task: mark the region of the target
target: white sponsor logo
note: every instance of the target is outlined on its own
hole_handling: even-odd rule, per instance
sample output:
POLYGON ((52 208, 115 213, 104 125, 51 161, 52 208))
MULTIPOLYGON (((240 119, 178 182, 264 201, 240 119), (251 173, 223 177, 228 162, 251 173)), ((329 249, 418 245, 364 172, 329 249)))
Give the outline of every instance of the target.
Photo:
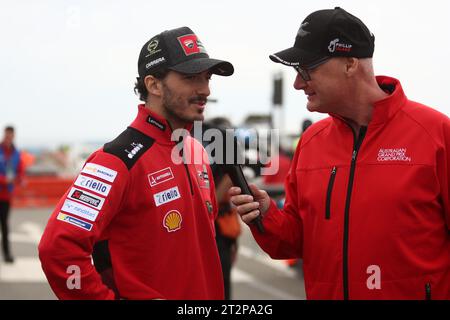
POLYGON ((160 58, 154 60, 146 64, 146 69, 148 69, 153 66, 163 62, 165 61, 165 58, 164 57, 160 57, 160 58))
POLYGON ((156 194, 154 194, 154 198, 155 204, 157 207, 175 200, 181 198, 180 191, 179 193, 178 187, 173 187, 173 188, 165 190, 156 194))
POLYGON ((101 210, 105 200, 104 198, 93 194, 86 191, 82 190, 72 187, 69 193, 69 198, 74 199, 89 205, 93 207, 98 210, 101 210))
POLYGON ((100 194, 106 197, 109 193, 111 188, 111 185, 105 183, 100 181, 93 178, 87 177, 80 174, 76 180, 74 184, 74 185, 85 188, 100 194))
POLYGON ((151 188, 157 185, 166 181, 168 181, 174 178, 172 171, 170 167, 168 167, 163 169, 149 174, 148 177, 151 188))
POLYGON ((91 163, 87 163, 81 172, 96 176, 97 177, 101 178, 110 182, 114 181, 117 175, 117 171, 108 168, 97 164, 91 163))
POLYGON ((95 221, 99 212, 99 211, 96 210, 84 205, 78 203, 68 199, 66 199, 61 209, 63 211, 73 214, 91 221, 95 221))
POLYGON ((57 217, 57 220, 63 221, 71 224, 86 230, 89 231, 91 230, 93 226, 92 224, 76 218, 60 212, 57 217))
POLYGON ((381 162, 390 161, 398 161, 411 162, 411 157, 407 156, 406 153, 407 149, 406 148, 386 149, 381 148, 378 154, 377 161, 381 162))
POLYGON ((135 142, 131 143, 131 147, 134 148, 130 150, 132 151, 128 151, 126 148, 125 150, 128 154, 128 158, 131 159, 144 147, 141 143, 133 143, 135 142))
POLYGON ((339 40, 340 39, 335 39, 331 41, 328 47, 329 52, 331 53, 335 52, 336 44, 339 40))

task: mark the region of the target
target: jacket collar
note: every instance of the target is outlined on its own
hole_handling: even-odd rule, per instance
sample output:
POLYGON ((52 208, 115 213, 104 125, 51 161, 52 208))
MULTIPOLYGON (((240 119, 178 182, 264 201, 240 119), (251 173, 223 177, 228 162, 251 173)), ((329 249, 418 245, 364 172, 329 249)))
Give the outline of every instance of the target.
POLYGON ((377 101, 374 105, 374 109, 371 122, 368 124, 372 126, 377 125, 381 125, 389 121, 407 102, 407 98, 403 90, 399 80, 392 78, 384 76, 377 76, 376 78, 379 85, 383 90, 387 91, 391 95, 381 100, 377 101))
MULTIPOLYGON (((148 108, 147 109, 143 103, 138 106, 138 113, 135 119, 130 126, 155 139, 157 143, 171 145, 175 145, 178 141, 172 141, 172 135, 173 131, 166 119, 159 115, 154 112, 148 108)), ((191 123, 184 128, 189 132, 192 127, 191 123)))
MULTIPOLYGON (((390 77, 382 76, 377 76, 376 79, 379 86, 390 95, 385 98, 375 102, 371 120, 369 124, 370 127, 383 125, 387 122, 406 104, 407 98, 403 90, 399 80, 390 77)), ((339 116, 334 114, 330 114, 334 119, 338 119, 345 122, 346 120, 339 116)))

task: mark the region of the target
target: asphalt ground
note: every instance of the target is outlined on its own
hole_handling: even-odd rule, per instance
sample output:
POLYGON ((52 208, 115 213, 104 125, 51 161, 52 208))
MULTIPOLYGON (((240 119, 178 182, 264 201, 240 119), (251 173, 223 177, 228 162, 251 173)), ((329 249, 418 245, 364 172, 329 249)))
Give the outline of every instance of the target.
MULTIPOLYGON (((10 221, 12 249, 15 259, 14 264, 5 264, 2 260, 0 264, 0 300, 51 300, 56 299, 42 271, 38 257, 37 246, 52 208, 44 209, 13 209, 10 214, 10 221)), ((247 226, 243 225, 243 232, 239 239, 239 248, 237 260, 232 270, 232 300, 298 300, 305 299, 303 276, 299 268, 289 267, 284 261, 272 260, 257 246, 250 233, 247 226)))

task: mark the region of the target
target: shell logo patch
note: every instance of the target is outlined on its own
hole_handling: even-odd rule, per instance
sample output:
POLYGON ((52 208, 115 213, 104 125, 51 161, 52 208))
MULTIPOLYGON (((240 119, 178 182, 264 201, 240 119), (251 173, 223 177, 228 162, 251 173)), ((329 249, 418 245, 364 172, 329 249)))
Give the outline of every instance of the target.
POLYGON ((179 211, 175 210, 170 210, 172 211, 167 212, 163 220, 163 225, 167 230, 169 232, 174 232, 180 229, 181 229, 182 217, 179 211))

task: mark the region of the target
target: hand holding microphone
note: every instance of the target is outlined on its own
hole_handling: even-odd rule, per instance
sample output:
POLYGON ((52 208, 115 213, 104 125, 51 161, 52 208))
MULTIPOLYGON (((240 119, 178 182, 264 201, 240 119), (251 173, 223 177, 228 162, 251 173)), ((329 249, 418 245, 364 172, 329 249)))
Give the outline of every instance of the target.
POLYGON ((237 211, 241 216, 243 221, 248 224, 251 223, 255 223, 259 232, 264 234, 264 229, 262 223, 262 219, 261 215, 265 213, 268 209, 270 204, 270 198, 266 192, 257 188, 253 185, 249 187, 245 178, 242 172, 242 169, 240 165, 227 165, 227 171, 235 187, 230 188, 229 193, 231 202, 237 207, 237 211))

